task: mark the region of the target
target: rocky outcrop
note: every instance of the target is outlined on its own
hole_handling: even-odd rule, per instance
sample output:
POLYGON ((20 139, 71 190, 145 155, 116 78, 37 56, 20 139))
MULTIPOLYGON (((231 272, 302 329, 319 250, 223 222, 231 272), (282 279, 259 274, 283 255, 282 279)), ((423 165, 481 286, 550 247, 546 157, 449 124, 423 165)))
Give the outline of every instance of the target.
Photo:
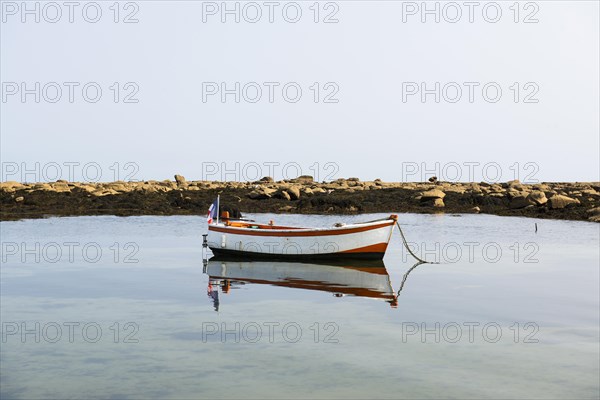
POLYGON ((162 215, 185 214, 205 215, 207 209, 217 195, 221 194, 222 204, 235 202, 235 207, 247 212, 342 213, 404 212, 425 213, 481 213, 548 218, 600 221, 600 183, 594 182, 525 184, 518 181, 502 183, 456 183, 439 181, 402 183, 398 182, 362 181, 358 178, 340 179, 324 183, 315 182, 311 176, 301 176, 295 179, 276 181, 269 177, 253 182, 188 181, 182 175, 175 175, 175 180, 127 182, 122 181, 101 183, 59 181, 42 183, 23 183, 11 181, 0 183, 0 216, 3 220, 56 215, 162 215))

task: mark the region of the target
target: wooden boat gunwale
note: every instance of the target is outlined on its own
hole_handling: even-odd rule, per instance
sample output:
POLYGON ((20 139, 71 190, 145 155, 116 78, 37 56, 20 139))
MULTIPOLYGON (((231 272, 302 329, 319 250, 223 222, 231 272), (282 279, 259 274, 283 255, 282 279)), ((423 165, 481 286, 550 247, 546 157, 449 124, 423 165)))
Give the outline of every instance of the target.
POLYGON ((251 223, 227 222, 209 225, 209 230, 223 233, 262 236, 320 236, 341 235, 353 233, 357 233, 380 228, 395 224, 397 216, 393 215, 389 217, 366 222, 347 224, 337 227, 316 227, 312 228, 279 226, 251 223))

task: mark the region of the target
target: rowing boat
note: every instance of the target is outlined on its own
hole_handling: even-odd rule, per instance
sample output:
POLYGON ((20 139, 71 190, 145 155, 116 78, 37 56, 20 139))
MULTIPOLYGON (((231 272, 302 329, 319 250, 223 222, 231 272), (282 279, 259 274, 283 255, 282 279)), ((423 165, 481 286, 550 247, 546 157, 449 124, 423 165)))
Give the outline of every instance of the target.
POLYGON ((346 224, 337 223, 333 227, 317 228, 310 228, 283 226, 279 226, 272 223, 266 224, 259 224, 252 221, 233 220, 228 218, 210 222, 208 226, 207 245, 212 251, 215 256, 237 257, 243 259, 325 260, 366 259, 381 260, 385 253, 397 220, 397 215, 391 215, 387 218, 360 223, 346 224))

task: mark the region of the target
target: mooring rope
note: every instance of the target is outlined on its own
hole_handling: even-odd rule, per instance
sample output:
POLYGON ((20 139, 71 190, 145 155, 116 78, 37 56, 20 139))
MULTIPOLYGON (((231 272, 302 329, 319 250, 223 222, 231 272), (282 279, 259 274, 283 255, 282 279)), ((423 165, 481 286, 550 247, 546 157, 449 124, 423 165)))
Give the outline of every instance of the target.
POLYGON ((400 225, 398 221, 396 219, 396 224, 398 227, 404 245, 407 250, 415 259, 421 263, 439 264, 439 262, 431 262, 424 260, 423 260, 413 253, 413 252, 410 248, 400 225))
POLYGON ((404 286, 409 274, 417 267, 423 263, 424 262, 419 261, 409 269, 404 275, 401 283, 399 288, 397 292, 397 297, 399 297, 402 290, 404 286))

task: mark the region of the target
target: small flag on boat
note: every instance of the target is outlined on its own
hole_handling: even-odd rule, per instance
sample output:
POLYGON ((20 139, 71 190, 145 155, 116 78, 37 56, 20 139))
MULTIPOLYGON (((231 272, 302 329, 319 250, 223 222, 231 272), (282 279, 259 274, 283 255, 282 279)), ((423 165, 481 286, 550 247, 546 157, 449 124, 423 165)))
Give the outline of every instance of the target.
POLYGON ((211 205, 209 208, 207 218, 208 225, 213 223, 213 218, 216 218, 218 214, 218 199, 215 199, 215 200, 211 205))

